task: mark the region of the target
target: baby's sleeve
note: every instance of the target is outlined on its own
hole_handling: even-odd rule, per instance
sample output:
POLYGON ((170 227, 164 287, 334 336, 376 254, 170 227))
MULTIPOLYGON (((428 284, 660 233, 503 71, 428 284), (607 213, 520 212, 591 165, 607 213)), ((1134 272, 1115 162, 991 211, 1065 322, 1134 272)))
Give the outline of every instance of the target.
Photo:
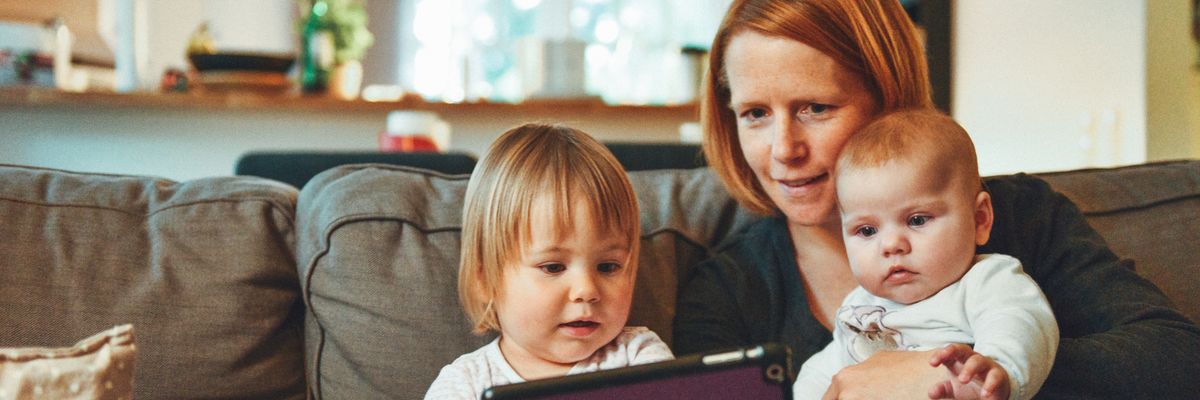
POLYGON ((843 368, 836 354, 840 349, 840 342, 836 338, 821 351, 812 356, 802 364, 798 375, 793 385, 793 394, 795 400, 814 399, 821 399, 830 386, 833 374, 843 368))
POLYGON ((978 353, 992 358, 1005 368, 1010 377, 1013 399, 1029 399, 1039 390, 1049 374, 1058 348, 1059 334, 1056 320, 1046 298, 1034 280, 1023 272, 1019 260, 1003 255, 989 255, 972 268, 964 278, 967 316, 974 332, 974 350, 978 353))

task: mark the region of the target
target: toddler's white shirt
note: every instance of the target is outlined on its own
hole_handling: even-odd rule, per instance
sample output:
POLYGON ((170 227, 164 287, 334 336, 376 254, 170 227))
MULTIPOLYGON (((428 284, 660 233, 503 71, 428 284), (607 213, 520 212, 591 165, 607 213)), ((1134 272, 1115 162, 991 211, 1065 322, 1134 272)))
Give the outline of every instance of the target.
MULTIPOLYGON (((524 382, 501 354, 497 339, 470 353, 461 356, 443 368, 425 395, 424 399, 447 399, 478 400, 485 389, 496 385, 524 382)), ((598 371, 673 359, 673 355, 667 345, 655 333, 644 327, 626 327, 612 342, 598 350, 590 357, 575 364, 567 375, 598 371)))

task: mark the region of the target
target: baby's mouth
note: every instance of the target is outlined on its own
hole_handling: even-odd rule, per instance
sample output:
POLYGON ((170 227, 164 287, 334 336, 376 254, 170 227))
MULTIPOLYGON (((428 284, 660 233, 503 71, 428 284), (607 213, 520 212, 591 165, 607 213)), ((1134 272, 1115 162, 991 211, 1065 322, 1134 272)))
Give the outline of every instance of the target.
POLYGON ((911 271, 901 266, 894 266, 889 269, 888 274, 885 279, 887 282, 895 284, 904 283, 911 280, 915 274, 911 271))

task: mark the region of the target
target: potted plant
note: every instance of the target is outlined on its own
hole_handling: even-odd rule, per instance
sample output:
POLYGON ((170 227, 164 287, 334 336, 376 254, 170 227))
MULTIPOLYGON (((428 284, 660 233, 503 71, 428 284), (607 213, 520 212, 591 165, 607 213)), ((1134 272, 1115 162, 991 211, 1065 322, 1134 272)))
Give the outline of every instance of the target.
POLYGON ((367 26, 366 0, 300 0, 302 11, 307 16, 301 21, 302 39, 302 52, 307 54, 304 58, 302 68, 302 86, 309 91, 320 91, 327 87, 335 97, 346 99, 357 99, 363 75, 361 60, 372 44, 374 39, 367 26))

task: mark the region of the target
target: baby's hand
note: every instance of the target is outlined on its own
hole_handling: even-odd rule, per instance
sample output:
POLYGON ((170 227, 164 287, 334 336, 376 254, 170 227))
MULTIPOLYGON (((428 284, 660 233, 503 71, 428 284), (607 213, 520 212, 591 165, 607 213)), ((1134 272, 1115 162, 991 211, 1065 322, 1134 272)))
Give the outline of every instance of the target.
POLYGON ((949 380, 940 383, 931 388, 928 394, 931 399, 992 399, 1001 400, 1008 399, 1010 394, 1010 383, 1007 371, 994 360, 989 357, 977 353, 969 346, 962 344, 950 344, 935 352, 930 361, 931 366, 945 365, 955 377, 949 380))

